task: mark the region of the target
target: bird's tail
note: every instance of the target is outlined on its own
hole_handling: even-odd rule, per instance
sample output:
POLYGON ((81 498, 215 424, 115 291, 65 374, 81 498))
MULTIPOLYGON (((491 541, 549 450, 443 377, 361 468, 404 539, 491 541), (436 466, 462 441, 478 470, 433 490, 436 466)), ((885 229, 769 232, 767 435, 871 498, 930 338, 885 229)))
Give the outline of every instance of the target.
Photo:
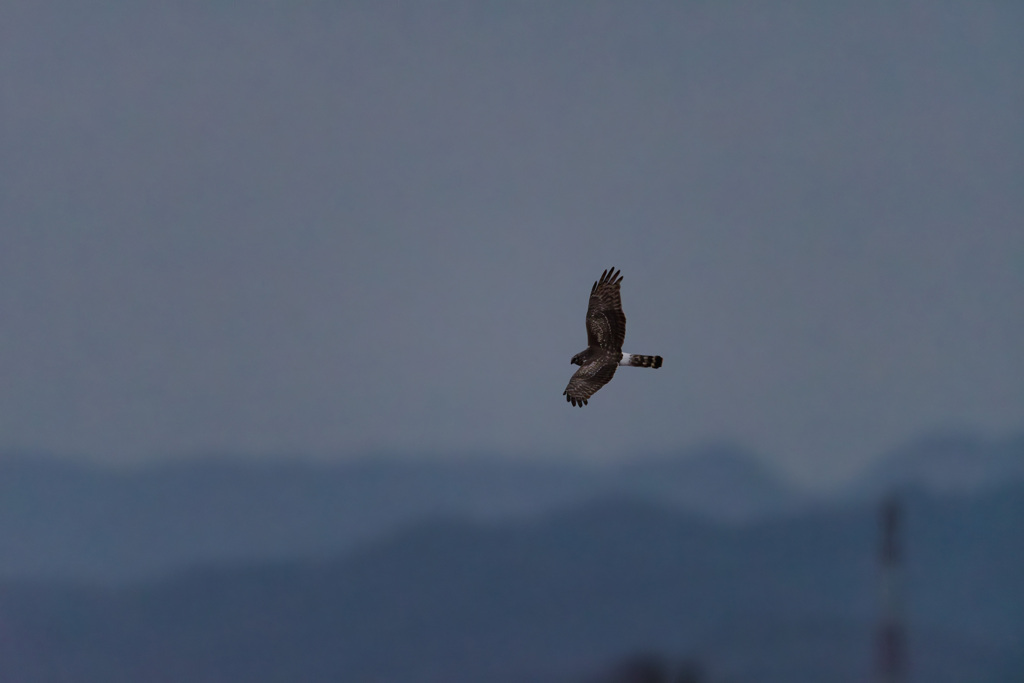
POLYGON ((629 360, 629 366, 640 367, 661 368, 664 359, 660 356, 658 356, 631 354, 629 360))

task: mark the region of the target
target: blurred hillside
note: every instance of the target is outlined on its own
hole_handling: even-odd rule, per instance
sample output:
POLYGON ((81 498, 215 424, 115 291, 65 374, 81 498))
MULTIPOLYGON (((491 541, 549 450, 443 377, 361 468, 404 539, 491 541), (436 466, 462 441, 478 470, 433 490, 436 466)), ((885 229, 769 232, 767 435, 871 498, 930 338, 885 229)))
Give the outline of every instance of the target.
MULTIPOLYGON (((475 520, 499 520, 538 515, 600 499, 621 497, 693 513, 705 519, 736 523, 764 520, 826 502, 822 497, 790 486, 755 454, 736 446, 717 444, 659 456, 638 457, 616 466, 599 467, 580 463, 541 461, 516 462, 492 458, 432 459, 379 458, 332 464, 276 460, 210 459, 152 465, 137 469, 107 469, 48 458, 9 455, 0 458, 0 578, 59 579, 113 581, 150 579, 196 565, 301 557, 329 557, 427 518, 454 517, 475 520)), ((928 491, 974 493, 1011 481, 1024 481, 1024 436, 991 441, 971 435, 923 438, 879 459, 863 478, 828 494, 830 501, 872 501, 889 489, 916 486, 928 491)))
POLYGON ((923 437, 887 453, 865 472, 852 487, 854 495, 870 499, 902 486, 920 486, 936 493, 975 493, 1007 482, 1024 481, 1024 433, 1002 439, 992 440, 968 433, 951 433, 923 437))
MULTIPOLYGON (((42 582, 9 582, 0 587, 0 679, 29 683, 62 680, 113 683, 132 681, 379 681, 384 682, 575 681, 632 652, 654 651, 698 661, 719 681, 770 683, 864 681, 871 673, 873 624, 877 610, 877 511, 874 505, 850 504, 737 525, 629 499, 602 499, 529 520, 491 522, 433 521, 360 546, 333 560, 266 563, 194 570, 171 579, 113 588, 42 582)), ((905 493, 905 597, 913 680, 946 683, 967 681, 1018 682, 1024 674, 1024 483, 966 496, 941 498, 919 490, 905 493)))

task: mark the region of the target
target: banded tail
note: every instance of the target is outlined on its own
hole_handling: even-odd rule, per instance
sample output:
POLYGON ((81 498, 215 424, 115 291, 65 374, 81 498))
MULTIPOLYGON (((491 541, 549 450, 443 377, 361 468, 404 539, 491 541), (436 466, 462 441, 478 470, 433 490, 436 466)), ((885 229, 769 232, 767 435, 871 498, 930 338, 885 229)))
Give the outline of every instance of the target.
POLYGON ((622 359, 619 363, 620 366, 646 367, 655 368, 661 368, 664 359, 660 356, 656 356, 624 353, 622 359))

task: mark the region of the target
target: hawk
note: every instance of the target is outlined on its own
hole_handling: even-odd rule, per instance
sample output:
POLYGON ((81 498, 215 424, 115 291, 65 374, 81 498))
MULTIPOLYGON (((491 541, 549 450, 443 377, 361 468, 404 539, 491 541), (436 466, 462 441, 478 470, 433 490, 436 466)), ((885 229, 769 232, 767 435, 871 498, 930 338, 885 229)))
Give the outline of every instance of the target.
POLYGON ((620 286, 622 279, 620 272, 612 268, 603 272, 600 278, 592 287, 586 319, 588 348, 572 357, 571 363, 580 366, 570 380, 563 394, 572 405, 582 407, 594 393, 611 380, 618 365, 627 366, 661 368, 663 360, 661 356, 654 356, 622 353, 622 345, 624 341, 626 319, 621 307, 620 286))

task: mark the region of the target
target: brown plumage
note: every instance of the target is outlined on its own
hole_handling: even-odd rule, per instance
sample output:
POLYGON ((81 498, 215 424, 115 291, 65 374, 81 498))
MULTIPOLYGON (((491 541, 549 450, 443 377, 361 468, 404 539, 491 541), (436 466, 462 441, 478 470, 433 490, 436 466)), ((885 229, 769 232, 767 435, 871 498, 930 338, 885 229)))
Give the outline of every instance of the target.
POLYGON ((640 367, 661 367, 662 360, 661 356, 647 356, 623 354, 622 347, 624 341, 626 319, 621 307, 620 286, 623 279, 619 271, 612 268, 603 272, 599 280, 594 283, 590 295, 586 320, 588 348, 572 357, 571 362, 580 366, 569 382, 563 394, 573 406, 583 406, 594 393, 611 380, 619 363, 640 367))

